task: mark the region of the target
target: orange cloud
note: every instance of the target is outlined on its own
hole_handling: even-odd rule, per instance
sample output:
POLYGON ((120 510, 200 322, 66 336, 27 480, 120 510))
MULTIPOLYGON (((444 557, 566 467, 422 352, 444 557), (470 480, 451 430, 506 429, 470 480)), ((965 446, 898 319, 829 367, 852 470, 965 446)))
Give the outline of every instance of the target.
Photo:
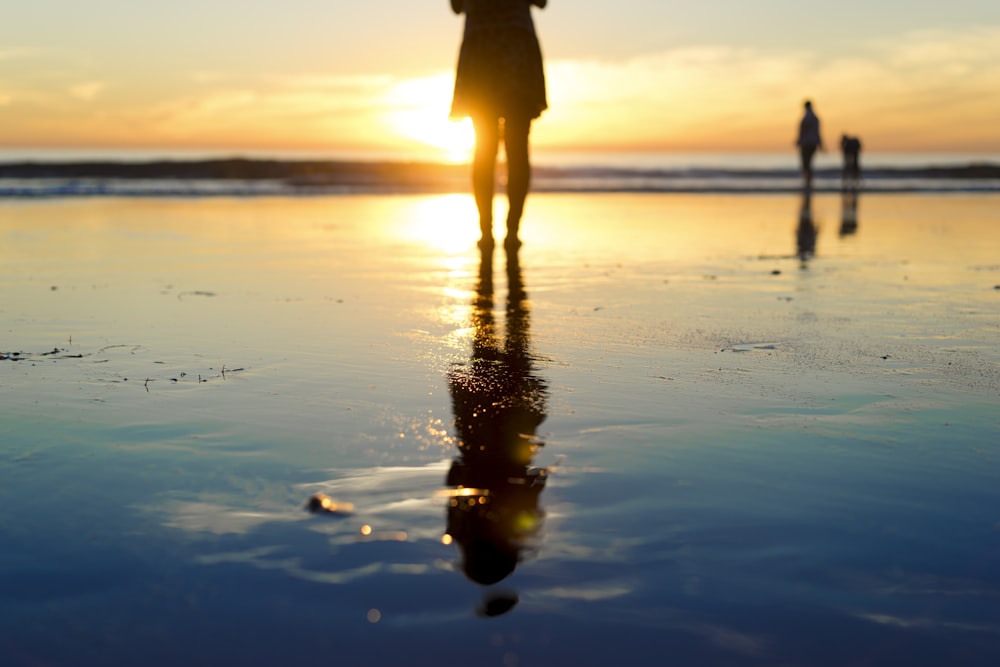
MULTIPOLYGON (((843 130, 863 136, 868 150, 1000 151, 1000 135, 992 130, 1000 111, 996 64, 1000 59, 1000 28, 986 27, 961 31, 923 31, 875 41, 831 60, 803 50, 703 46, 672 49, 619 61, 554 59, 546 63, 551 107, 533 129, 535 147, 547 149, 682 151, 716 150, 735 151, 786 150, 791 146, 802 99, 812 97, 824 124, 826 139, 832 145, 843 130)), ((231 149, 307 149, 419 153, 439 158, 469 138, 446 121, 453 73, 447 68, 412 79, 386 73, 375 76, 230 72, 218 68, 168 74, 151 82, 148 75, 124 70, 98 73, 93 64, 66 52, 0 51, 0 100, 6 121, 0 126, 0 145, 189 147, 231 149)))

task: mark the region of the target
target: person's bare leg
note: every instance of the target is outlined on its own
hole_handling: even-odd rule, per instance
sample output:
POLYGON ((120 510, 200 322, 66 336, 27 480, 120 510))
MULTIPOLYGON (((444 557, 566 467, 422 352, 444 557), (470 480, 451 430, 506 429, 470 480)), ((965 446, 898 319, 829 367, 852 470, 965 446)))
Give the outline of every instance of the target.
POLYGON ((492 246, 493 202, 495 183, 495 168, 499 142, 498 129, 498 119, 474 119, 475 134, 476 140, 472 171, 473 191, 480 219, 481 238, 480 243, 481 247, 492 246))
POLYGON ((529 135, 531 118, 510 118, 505 120, 504 141, 507 164, 507 180, 508 212, 506 221, 507 233, 505 244, 508 248, 516 248, 521 244, 518 238, 519 226, 531 180, 531 171, 529 151, 529 135))

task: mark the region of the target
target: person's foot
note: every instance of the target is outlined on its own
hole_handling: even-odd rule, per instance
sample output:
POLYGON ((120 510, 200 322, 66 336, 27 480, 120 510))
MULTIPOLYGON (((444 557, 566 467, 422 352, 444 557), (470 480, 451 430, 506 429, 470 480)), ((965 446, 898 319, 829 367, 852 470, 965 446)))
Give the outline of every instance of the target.
POLYGON ((519 249, 522 244, 520 240, 515 236, 507 236, 504 242, 504 246, 507 251, 515 251, 519 249))

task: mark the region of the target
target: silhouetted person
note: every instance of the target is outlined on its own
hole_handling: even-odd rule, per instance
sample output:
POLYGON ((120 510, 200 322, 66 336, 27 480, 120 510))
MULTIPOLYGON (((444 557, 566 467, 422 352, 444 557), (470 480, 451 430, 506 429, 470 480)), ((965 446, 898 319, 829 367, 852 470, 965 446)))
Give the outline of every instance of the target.
POLYGON ((466 14, 464 34, 459 56, 451 112, 451 119, 471 118, 475 129, 476 143, 472 171, 473 190, 479 214, 482 237, 479 245, 485 249, 492 249, 493 202, 496 161, 501 137, 506 153, 508 202, 506 248, 519 247, 518 230, 530 185, 529 134, 531 122, 547 108, 546 91, 541 52, 530 10, 531 4, 544 9, 548 0, 450 0, 453 12, 466 14))
POLYGON ((862 145, 859 138, 843 134, 841 140, 841 147, 843 155, 842 186, 842 191, 855 190, 859 187, 861 178, 859 161, 862 145))
MULTIPOLYGON (((539 499, 548 471, 529 467, 536 450, 543 445, 534 434, 546 415, 547 384, 534 371, 529 338, 529 314, 516 252, 507 252, 506 336, 500 336, 495 328, 493 305, 492 251, 483 250, 478 287, 472 310, 473 337, 470 361, 454 368, 448 375, 459 453, 447 474, 446 485, 453 488, 447 513, 447 532, 460 548, 462 569, 469 579, 483 585, 493 585, 511 574, 542 523, 539 499)), ((514 604, 486 604, 485 614, 491 615, 514 604)))
POLYGON ((821 136, 820 121, 813 111, 811 100, 804 101, 804 115, 800 122, 796 144, 799 148, 804 182, 805 187, 811 187, 813 174, 812 163, 816 151, 824 148, 821 136))
POLYGON ((841 224, 839 232, 841 237, 851 235, 856 233, 858 225, 858 190, 853 188, 844 191, 842 194, 842 209, 841 224))
POLYGON ((807 268, 808 260, 815 256, 818 231, 813 219, 811 204, 812 190, 808 187, 804 187, 796 232, 797 255, 801 262, 801 268, 807 268))

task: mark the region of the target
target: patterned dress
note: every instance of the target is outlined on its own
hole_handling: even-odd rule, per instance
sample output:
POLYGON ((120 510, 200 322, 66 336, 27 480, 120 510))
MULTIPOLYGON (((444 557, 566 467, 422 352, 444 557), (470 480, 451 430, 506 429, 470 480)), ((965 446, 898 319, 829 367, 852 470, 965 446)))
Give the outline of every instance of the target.
POLYGON ((537 118, 547 106, 545 84, 541 52, 530 11, 530 0, 464 0, 466 19, 463 39, 459 56, 450 118, 497 118, 513 116, 537 118))

